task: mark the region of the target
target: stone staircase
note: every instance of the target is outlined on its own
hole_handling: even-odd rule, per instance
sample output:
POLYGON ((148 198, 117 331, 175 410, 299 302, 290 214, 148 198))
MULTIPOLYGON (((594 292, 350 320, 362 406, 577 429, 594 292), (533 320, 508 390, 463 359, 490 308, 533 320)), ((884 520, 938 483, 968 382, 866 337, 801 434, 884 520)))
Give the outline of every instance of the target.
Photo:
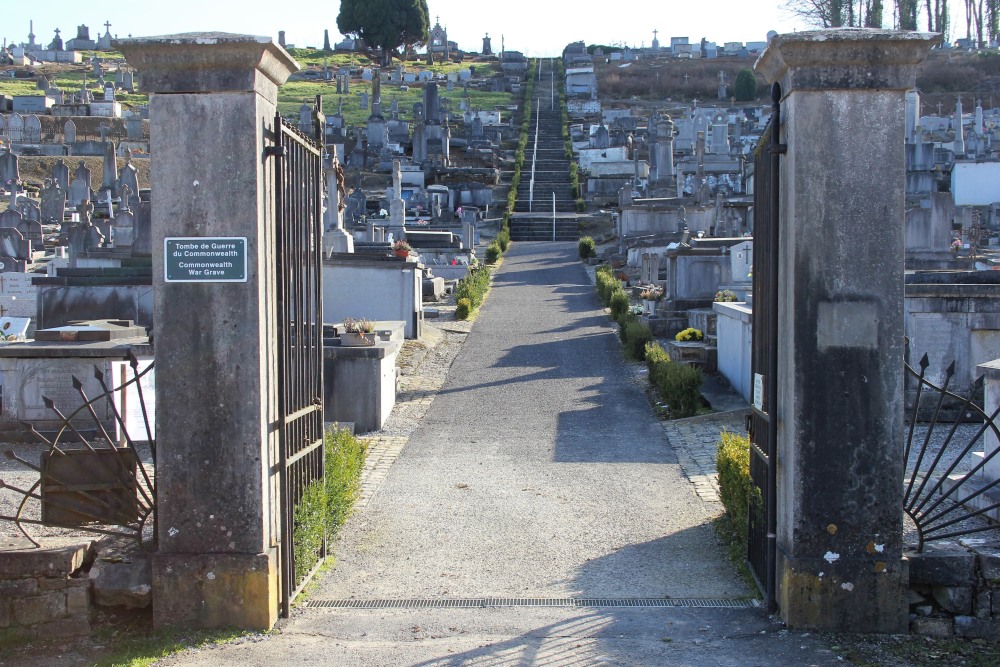
POLYGON ((556 240, 572 241, 579 238, 575 216, 575 202, 572 196, 569 169, 570 160, 565 156, 565 143, 562 132, 562 114, 556 89, 555 108, 552 108, 552 87, 562 85, 558 77, 553 78, 552 74, 556 65, 554 59, 539 60, 541 75, 535 86, 535 102, 531 117, 528 138, 515 207, 510 229, 512 240, 553 240, 553 195, 555 196, 556 226, 556 240), (532 192, 532 166, 534 162, 534 187, 532 192), (537 129, 537 153, 535 146, 537 129))

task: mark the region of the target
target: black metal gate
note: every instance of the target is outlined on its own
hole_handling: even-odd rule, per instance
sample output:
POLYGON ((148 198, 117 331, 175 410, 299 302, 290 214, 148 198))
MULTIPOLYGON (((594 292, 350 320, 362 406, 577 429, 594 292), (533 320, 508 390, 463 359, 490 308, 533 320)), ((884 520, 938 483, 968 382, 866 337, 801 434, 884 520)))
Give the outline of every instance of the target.
POLYGON ((750 437, 750 472, 754 489, 750 502, 747 557, 750 567, 765 598, 768 613, 775 611, 776 497, 776 442, 778 283, 778 237, 779 157, 786 149, 780 142, 780 87, 776 82, 772 88, 772 113, 769 125, 758 145, 755 157, 754 184, 754 210, 753 297, 752 320, 753 342, 751 364, 753 383, 753 405, 748 426, 750 437))
POLYGON ((281 614, 287 616, 291 602, 315 571, 325 555, 325 538, 307 552, 295 540, 296 512, 310 487, 324 482, 324 451, 322 313, 322 149, 277 115, 273 132, 275 144, 268 152, 276 158, 274 196, 276 227, 275 233, 278 346, 278 416, 275 422, 279 432, 280 521, 281 525, 281 614))

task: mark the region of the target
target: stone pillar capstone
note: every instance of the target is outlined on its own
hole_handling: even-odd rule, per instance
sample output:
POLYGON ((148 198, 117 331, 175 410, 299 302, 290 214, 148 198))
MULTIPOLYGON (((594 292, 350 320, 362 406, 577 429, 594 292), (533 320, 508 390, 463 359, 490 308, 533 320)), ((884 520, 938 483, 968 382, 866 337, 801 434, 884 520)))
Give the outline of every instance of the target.
POLYGON ((777 440, 777 598, 783 620, 792 629, 905 633, 908 624, 902 551, 904 264, 903 260, 905 93, 915 86, 916 69, 937 39, 937 35, 865 29, 836 29, 774 36, 754 67, 768 80, 782 86, 781 137, 788 151, 780 160, 780 214, 777 440))
POLYGON ((153 556, 153 617, 155 626, 271 628, 278 614, 277 433, 276 293, 274 208, 269 185, 273 181, 275 160, 266 156, 275 117, 278 87, 299 67, 292 57, 269 38, 221 33, 192 33, 123 40, 116 43, 131 66, 142 72, 144 89, 150 93, 151 151, 157 158, 151 181, 156 378, 157 488, 158 552, 153 556), (222 283, 210 279, 182 282, 167 280, 164 249, 168 239, 185 239, 184 245, 210 245, 214 239, 245 239, 246 280, 222 283))

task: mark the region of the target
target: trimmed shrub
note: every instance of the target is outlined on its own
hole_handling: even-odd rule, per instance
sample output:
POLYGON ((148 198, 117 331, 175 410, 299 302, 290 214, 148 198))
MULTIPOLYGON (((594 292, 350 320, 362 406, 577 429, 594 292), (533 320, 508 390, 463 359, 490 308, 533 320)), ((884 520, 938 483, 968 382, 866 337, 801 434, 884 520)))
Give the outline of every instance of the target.
POLYGON ((578 254, 581 259, 586 259, 596 257, 596 244, 593 238, 589 236, 580 237, 578 244, 578 254))
POLYGON ((461 320, 467 320, 472 310, 470 299, 466 298, 458 299, 455 315, 456 319, 461 320))
POLYGON ((509 229, 503 228, 497 235, 495 239, 503 253, 506 253, 509 248, 510 242, 510 236, 509 229))
POLYGON ((468 299, 470 304, 470 311, 478 307, 482 302, 489 288, 490 274, 489 268, 485 266, 478 266, 472 268, 466 277, 460 280, 455 290, 456 301, 463 299, 468 299))
POLYGON ((621 325, 622 336, 623 352, 627 358, 641 361, 645 358, 646 348, 648 344, 652 341, 652 332, 649 326, 634 316, 629 320, 621 325))
POLYGON ((671 418, 677 419, 695 416, 701 404, 701 396, 699 390, 703 382, 703 376, 700 369, 683 363, 668 362, 656 364, 651 376, 651 380, 655 385, 661 398, 669 407, 671 418))
POLYGON ((668 354, 664 348, 656 342, 651 341, 646 344, 644 352, 644 356, 651 378, 656 365, 662 363, 669 363, 670 359, 668 354))
POLYGON ((745 554, 749 520, 751 511, 759 511, 762 506, 760 491, 754 487, 750 475, 749 464, 750 460, 749 437, 724 430, 720 435, 716 463, 720 493, 720 499, 726 509, 727 518, 733 530, 734 535, 741 543, 745 554))
POLYGON ((297 581, 301 580, 319 563, 321 550, 324 540, 330 540, 347 519, 360 492, 360 475, 363 468, 367 448, 365 443, 345 429, 331 429, 324 434, 325 461, 324 478, 315 481, 306 487, 293 515, 292 536, 296 551, 295 576, 297 581))
POLYGON ((586 208, 586 202, 583 198, 578 198, 575 202, 576 211, 580 213, 585 212, 586 208))
POLYGON ((501 248, 498 242, 494 239, 487 247, 485 255, 486 262, 489 264, 494 264, 498 261, 502 254, 501 248))
POLYGON ((611 293, 609 300, 609 305, 611 312, 611 316, 615 321, 620 321, 623 315, 629 313, 629 299, 627 293, 619 287, 611 293))
POLYGON ((597 289, 599 297, 603 306, 608 308, 613 293, 616 291, 621 291, 621 287, 620 282, 616 280, 613 276, 608 273, 599 273, 596 275, 597 283, 597 289))

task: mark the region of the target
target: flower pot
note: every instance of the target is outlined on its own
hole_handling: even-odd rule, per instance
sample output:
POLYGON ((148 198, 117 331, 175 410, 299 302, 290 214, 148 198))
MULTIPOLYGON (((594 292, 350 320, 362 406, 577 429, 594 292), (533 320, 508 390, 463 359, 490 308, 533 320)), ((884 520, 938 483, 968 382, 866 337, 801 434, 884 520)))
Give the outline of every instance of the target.
POLYGON ((647 300, 643 299, 643 306, 645 314, 651 315, 655 313, 655 311, 657 300, 647 300))
POLYGON ((403 258, 407 258, 409 256, 410 252, 411 251, 405 250, 394 250, 394 252, 395 256, 403 258))
POLYGON ((341 346, 347 347, 364 346, 374 346, 379 340, 379 336, 374 333, 360 333, 344 332, 340 334, 341 346))

